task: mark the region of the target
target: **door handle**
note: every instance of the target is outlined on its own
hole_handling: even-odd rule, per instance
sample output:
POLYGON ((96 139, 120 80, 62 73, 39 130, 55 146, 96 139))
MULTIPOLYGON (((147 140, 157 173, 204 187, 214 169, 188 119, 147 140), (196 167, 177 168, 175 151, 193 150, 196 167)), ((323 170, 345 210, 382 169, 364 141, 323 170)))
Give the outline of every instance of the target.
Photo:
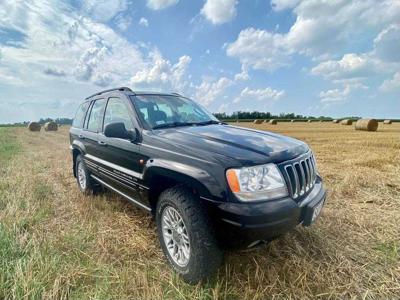
POLYGON ((107 143, 102 141, 98 141, 97 143, 102 146, 107 146, 107 143))
POLYGON ((80 134, 77 136, 81 139, 85 139, 85 137, 81 134, 80 134))

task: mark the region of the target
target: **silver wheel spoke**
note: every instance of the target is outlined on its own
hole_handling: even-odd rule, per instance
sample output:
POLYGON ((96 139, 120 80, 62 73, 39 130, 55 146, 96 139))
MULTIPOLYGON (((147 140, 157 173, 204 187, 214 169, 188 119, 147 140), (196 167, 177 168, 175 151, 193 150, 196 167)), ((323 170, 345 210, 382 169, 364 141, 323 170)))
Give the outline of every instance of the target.
POLYGON ((178 265, 182 267, 186 266, 190 259, 190 239, 183 219, 177 210, 170 206, 167 206, 163 211, 161 216, 162 224, 161 223, 162 229, 163 239, 166 246, 168 252, 173 261, 178 265))
POLYGON ((81 188, 84 189, 86 188, 86 174, 84 169, 83 164, 81 161, 78 165, 78 181, 81 188))

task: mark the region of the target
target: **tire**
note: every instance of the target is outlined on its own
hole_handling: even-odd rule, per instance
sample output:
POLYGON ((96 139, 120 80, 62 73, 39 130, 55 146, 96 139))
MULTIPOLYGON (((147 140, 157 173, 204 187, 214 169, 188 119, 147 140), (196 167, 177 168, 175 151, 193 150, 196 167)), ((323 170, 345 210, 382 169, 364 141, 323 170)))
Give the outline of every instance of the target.
POLYGON ((157 205, 156 216, 157 230, 160 243, 165 256, 172 267, 187 283, 195 284, 204 280, 217 271, 223 259, 223 253, 217 245, 213 229, 207 214, 200 200, 195 198, 191 191, 183 187, 175 187, 165 190, 160 196, 157 205), (181 224, 175 227, 175 231, 169 229, 167 220, 174 214, 174 210, 179 215, 183 223, 175 222, 181 224), (175 253, 180 240, 182 246, 181 260, 173 257, 170 251, 175 253), (175 246, 172 246, 176 240, 175 246), (189 252, 186 250, 189 246, 189 252), (170 231, 173 234, 169 235, 170 231), (173 239, 174 235, 176 239, 173 239), (169 245, 169 251, 167 244, 169 245))
POLYGON ((98 191, 98 188, 93 180, 90 176, 90 173, 87 168, 82 155, 78 155, 76 159, 75 165, 76 167, 76 177, 78 185, 79 188, 82 193, 87 194, 93 194, 98 191), (79 173, 82 172, 81 174, 79 173))

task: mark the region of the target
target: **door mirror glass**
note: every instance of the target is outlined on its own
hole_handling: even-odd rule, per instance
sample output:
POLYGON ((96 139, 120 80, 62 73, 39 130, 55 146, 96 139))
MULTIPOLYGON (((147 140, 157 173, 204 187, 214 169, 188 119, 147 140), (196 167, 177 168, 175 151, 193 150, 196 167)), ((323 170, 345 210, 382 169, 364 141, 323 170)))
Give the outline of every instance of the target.
POLYGON ((111 138, 115 138, 128 139, 134 141, 136 138, 136 133, 133 131, 129 131, 125 128, 125 124, 122 122, 114 122, 116 123, 111 123, 107 124, 104 130, 104 135, 107 137, 111 138))

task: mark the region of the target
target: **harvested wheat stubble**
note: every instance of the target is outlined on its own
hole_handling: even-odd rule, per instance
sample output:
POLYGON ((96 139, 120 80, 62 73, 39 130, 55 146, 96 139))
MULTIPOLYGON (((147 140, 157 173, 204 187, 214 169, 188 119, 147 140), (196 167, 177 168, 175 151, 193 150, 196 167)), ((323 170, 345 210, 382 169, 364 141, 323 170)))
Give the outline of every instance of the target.
POLYGON ((256 119, 256 121, 255 119, 253 123, 256 124, 262 124, 263 120, 259 119, 256 119))
POLYGON ((340 120, 336 119, 335 119, 331 122, 336 124, 340 122, 340 120))
POLYGON ((345 119, 341 121, 340 124, 343 125, 352 125, 353 121, 349 119, 345 119))
POLYGON ((44 127, 45 131, 56 131, 58 130, 58 126, 57 123, 51 121, 46 123, 45 123, 44 127))
POLYGON ((271 119, 271 121, 270 119, 268 123, 272 125, 276 125, 277 124, 277 120, 273 119, 271 119))
POLYGON ((40 131, 41 129, 41 125, 37 122, 30 122, 28 126, 28 129, 31 131, 40 131))
POLYGON ((384 122, 382 123, 387 124, 392 124, 392 121, 388 119, 389 120, 384 120, 384 122))
POLYGON ((374 119, 360 119, 356 122, 355 127, 356 130, 371 131, 377 131, 378 127, 378 121, 374 119))

